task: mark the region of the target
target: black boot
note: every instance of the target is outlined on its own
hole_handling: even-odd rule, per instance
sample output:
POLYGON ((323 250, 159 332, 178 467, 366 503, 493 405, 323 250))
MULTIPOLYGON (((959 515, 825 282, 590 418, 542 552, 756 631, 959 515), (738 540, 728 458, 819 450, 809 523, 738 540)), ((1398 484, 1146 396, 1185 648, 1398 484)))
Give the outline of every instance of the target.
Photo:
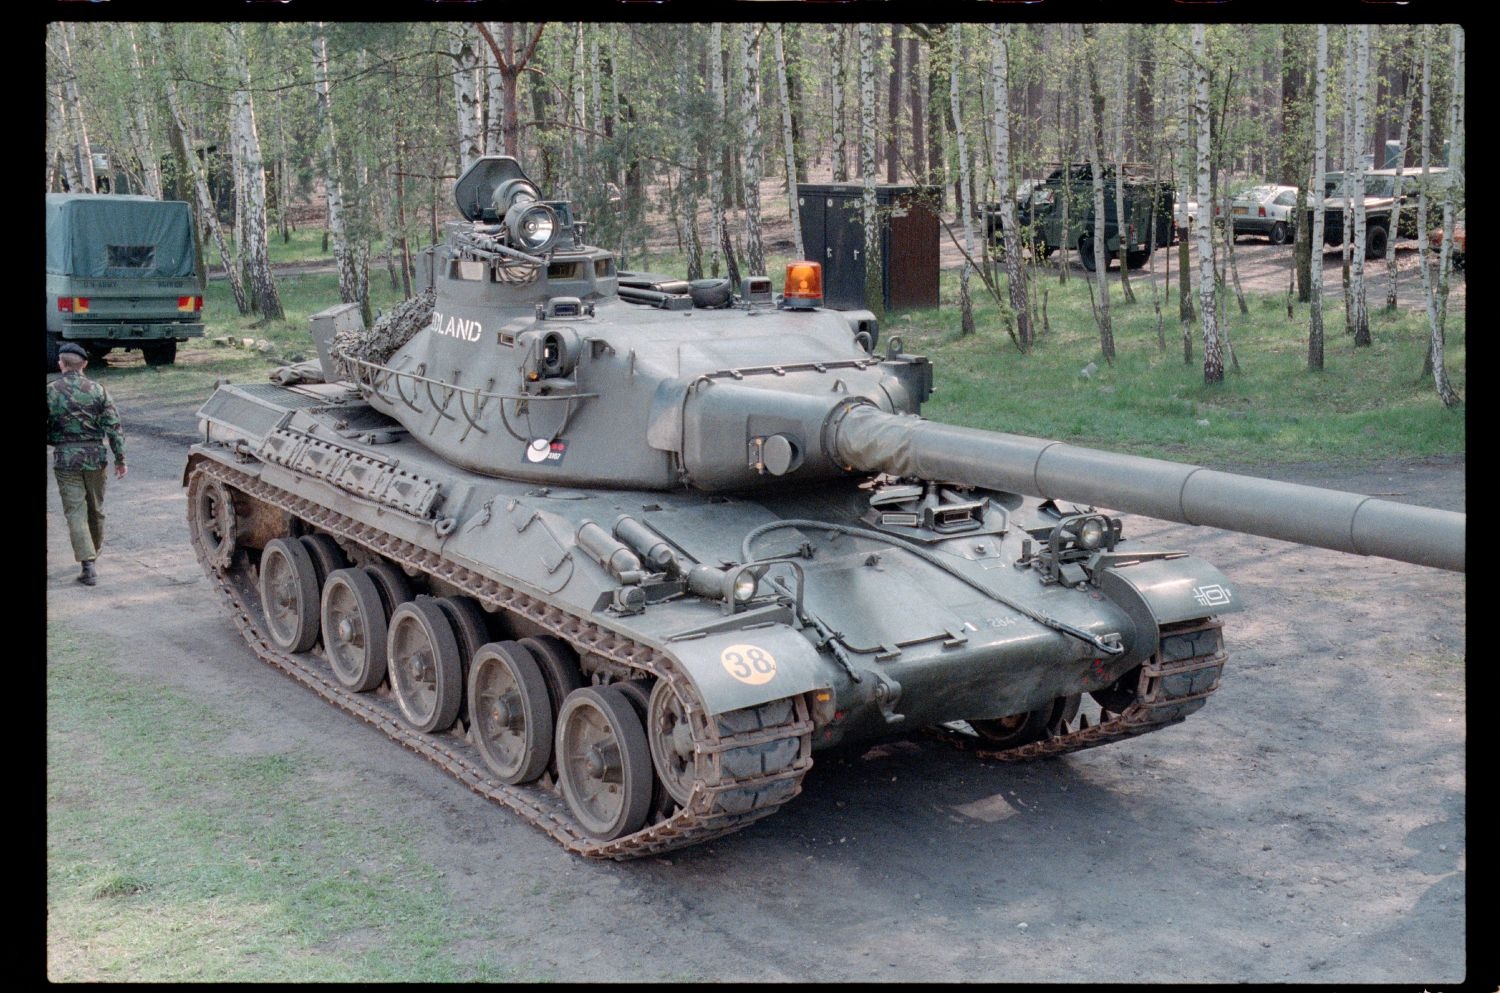
POLYGON ((88 560, 81 563, 81 571, 76 580, 85 585, 92 586, 96 585, 97 580, 94 560, 88 560))

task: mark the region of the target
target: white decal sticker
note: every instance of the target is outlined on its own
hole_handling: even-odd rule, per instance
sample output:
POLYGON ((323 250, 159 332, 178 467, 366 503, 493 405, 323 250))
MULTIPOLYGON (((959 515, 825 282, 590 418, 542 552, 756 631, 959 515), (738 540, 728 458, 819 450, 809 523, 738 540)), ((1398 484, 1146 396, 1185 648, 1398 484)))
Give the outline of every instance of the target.
POLYGON ((721 653, 721 662, 728 673, 738 681, 751 685, 759 685, 770 681, 776 674, 776 661, 770 653, 757 646, 745 644, 737 644, 726 647, 721 653))
POLYGON ((435 333, 470 341, 477 341, 483 335, 483 329, 481 321, 451 316, 445 317, 442 313, 434 311, 431 330, 435 333))
POLYGON ((1207 607, 1222 606, 1231 602, 1231 591, 1220 584, 1209 585, 1193 588, 1191 594, 1199 605, 1207 607))

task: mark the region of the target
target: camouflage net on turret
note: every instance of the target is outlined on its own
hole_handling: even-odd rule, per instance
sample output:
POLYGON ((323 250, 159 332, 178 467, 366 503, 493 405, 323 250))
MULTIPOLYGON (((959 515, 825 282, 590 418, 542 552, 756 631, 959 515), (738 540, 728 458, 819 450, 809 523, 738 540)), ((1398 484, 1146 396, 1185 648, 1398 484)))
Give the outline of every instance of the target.
POLYGON ((357 331, 339 331, 333 337, 333 350, 341 357, 384 365, 392 354, 421 330, 430 324, 435 305, 435 294, 429 290, 400 303, 376 319, 370 328, 357 331))

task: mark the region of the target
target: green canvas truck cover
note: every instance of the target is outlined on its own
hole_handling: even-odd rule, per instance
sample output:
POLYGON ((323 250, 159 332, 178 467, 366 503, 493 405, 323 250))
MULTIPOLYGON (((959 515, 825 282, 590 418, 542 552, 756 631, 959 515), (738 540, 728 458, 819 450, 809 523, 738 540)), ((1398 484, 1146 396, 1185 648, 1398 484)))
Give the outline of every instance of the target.
POLYGON ((183 201, 160 201, 146 196, 86 194, 48 194, 46 198, 47 273, 61 275, 107 277, 181 277, 195 275, 190 206, 183 201))

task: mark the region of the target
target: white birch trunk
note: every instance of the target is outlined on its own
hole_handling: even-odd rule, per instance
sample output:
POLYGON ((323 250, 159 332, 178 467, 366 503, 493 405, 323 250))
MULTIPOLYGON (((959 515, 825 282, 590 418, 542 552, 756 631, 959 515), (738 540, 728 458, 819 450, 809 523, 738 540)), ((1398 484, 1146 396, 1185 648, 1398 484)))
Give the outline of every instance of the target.
POLYGON ((953 57, 950 61, 949 82, 950 108, 955 127, 955 140, 959 162, 960 194, 956 205, 964 236, 964 260, 961 272, 960 289, 961 333, 967 336, 976 332, 970 287, 974 251, 970 172, 967 139, 967 131, 961 110, 960 95, 960 79, 963 61, 962 44, 963 25, 955 25, 951 28, 953 57))
POLYGON ((243 36, 244 26, 225 25, 237 79, 233 98, 234 113, 233 130, 241 164, 241 179, 244 185, 241 253, 245 264, 252 308, 269 320, 281 320, 284 315, 270 267, 268 249, 265 176, 261 148, 256 128, 247 47, 243 36))
POLYGON ((454 61, 453 81, 458 143, 458 175, 462 174, 482 153, 481 117, 476 84, 478 61, 476 48, 468 32, 468 23, 455 22, 450 25, 449 49, 454 61))
POLYGON ((56 36, 62 63, 60 67, 64 101, 64 118, 69 139, 69 154, 74 160, 79 185, 74 187, 74 191, 95 192, 97 188, 97 178, 94 173, 91 145, 76 77, 76 71, 71 52, 76 45, 74 23, 65 22, 56 36))
POLYGON ((1369 81, 1369 24, 1361 24, 1356 30, 1356 63, 1354 71, 1354 118, 1353 127, 1354 169, 1352 195, 1354 202, 1354 240, 1351 263, 1351 298, 1356 346, 1369 346, 1371 342, 1365 289, 1364 266, 1367 236, 1363 152, 1366 141, 1367 92, 1369 81))
POLYGON ((880 269, 880 244, 876 210, 875 174, 876 164, 874 61, 874 29, 870 23, 862 23, 857 27, 859 43, 859 60, 860 134, 859 141, 861 180, 863 186, 862 207, 862 220, 864 235, 865 287, 865 306, 878 317, 884 316, 883 290, 880 269))
MULTIPOLYGON (((182 153, 189 169, 200 221, 208 230, 215 243, 240 314, 250 313, 249 301, 235 260, 227 246, 203 168, 190 142, 190 135, 176 85, 171 73, 163 73, 163 91, 174 126, 183 144, 182 153)), ((157 52, 167 52, 167 44, 160 23, 148 23, 146 27, 152 46, 157 52)))
POLYGON ((1328 151, 1327 114, 1328 26, 1320 23, 1317 29, 1317 47, 1315 61, 1314 145, 1313 164, 1309 201, 1312 208, 1313 222, 1310 235, 1312 255, 1309 290, 1310 308, 1307 368, 1320 371, 1324 365, 1323 276, 1322 252, 1325 221, 1325 167, 1328 151))
MULTIPOLYGON (((1112 364, 1115 356, 1107 274, 1108 259, 1105 197, 1100 148, 1102 127, 1098 112, 1097 44, 1090 25, 1083 28, 1086 44, 1084 50, 1085 71, 1088 76, 1088 88, 1082 99, 1085 111, 1083 124, 1091 170, 1094 221, 1088 250, 1092 255, 1094 266, 1093 278, 1099 294, 1095 309, 1102 354, 1107 363, 1112 364)), ((1118 235, 1122 240, 1126 237, 1122 218, 1117 218, 1118 235)))
MULTIPOLYGON (((1030 306, 1026 283, 1026 272, 1022 257, 1022 237, 1017 215, 1015 190, 1010 161, 1009 62, 1008 42, 1011 28, 1007 25, 992 24, 988 27, 991 53, 991 85, 993 109, 993 172, 1000 204, 1001 224, 1006 240, 1003 262, 1006 272, 1010 305, 1015 316, 1017 343, 1023 352, 1029 352, 1033 340, 1030 306)), ((916 71, 914 65, 907 71, 916 71)))
POLYGON ((1353 206, 1352 195, 1353 177, 1357 164, 1353 154, 1352 125, 1353 83, 1352 72, 1355 59, 1355 38, 1353 26, 1346 26, 1345 33, 1343 134, 1341 151, 1344 177, 1342 185, 1344 193, 1341 220, 1342 239, 1340 245, 1345 312, 1345 331, 1350 334, 1354 332, 1350 255, 1353 238, 1353 206))
MULTIPOLYGON (((1128 274, 1127 255, 1136 238, 1130 234, 1130 223, 1125 211, 1124 183, 1125 147, 1124 138, 1127 97, 1128 65, 1128 34, 1117 61, 1116 88, 1116 102, 1112 152, 1115 164, 1116 178, 1114 195, 1117 212, 1117 225, 1119 233, 1118 257, 1122 295, 1126 302, 1134 302, 1135 298, 1128 274)), ((1122 28, 1127 32, 1131 29, 1127 25, 1122 28)))
POLYGON ((318 119, 321 136, 319 163, 326 193, 328 225, 339 280, 340 298, 344 303, 357 302, 357 279, 349 249, 336 137, 332 118, 326 35, 320 22, 313 40, 313 70, 318 119))
POLYGON ((57 170, 61 170, 63 183, 71 190, 80 190, 80 178, 75 157, 72 153, 62 84, 58 82, 49 86, 47 106, 48 118, 47 141, 47 190, 52 191, 57 184, 57 170))
POLYGON ((799 260, 805 258, 805 253, 798 200, 798 191, 787 64, 784 49, 783 29, 781 23, 772 23, 770 27, 773 37, 781 102, 781 115, 788 198, 796 255, 799 260))
POLYGON ((848 181, 848 167, 846 151, 845 108, 846 60, 845 56, 846 30, 842 24, 836 24, 831 27, 832 35, 830 56, 832 64, 830 71, 832 94, 832 182, 840 183, 848 181))
POLYGON ((1224 377, 1223 356, 1217 322, 1216 291, 1212 242, 1212 194, 1210 176, 1210 126, 1208 77, 1206 59, 1206 33, 1204 24, 1194 24, 1192 30, 1192 45, 1194 89, 1193 106, 1197 133, 1196 184, 1198 215, 1196 222, 1197 247, 1199 259, 1199 304, 1204 340, 1204 379, 1207 384, 1221 383, 1224 377))
POLYGON ((161 169, 151 137, 151 131, 146 113, 148 90, 136 32, 135 25, 129 23, 125 25, 132 79, 134 84, 136 97, 132 102, 133 106, 130 121, 130 138, 134 154, 141 167, 140 177, 145 194, 157 199, 162 199, 161 169))
MULTIPOLYGON (((1177 199, 1180 210, 1179 233, 1179 318, 1183 330, 1184 363, 1192 363, 1192 345, 1191 324, 1197 319, 1191 293, 1191 270, 1189 248, 1191 227, 1196 223, 1196 218, 1190 218, 1187 206, 1189 198, 1184 196, 1177 199)), ((1180 66, 1176 75, 1177 110, 1179 123, 1178 147, 1173 159, 1175 180, 1177 164, 1181 164, 1184 181, 1192 168, 1191 159, 1195 152, 1192 142, 1189 89, 1190 85, 1188 70, 1180 66)))
MULTIPOLYGON (((1398 307, 1398 271, 1396 261, 1395 248, 1400 228, 1402 209, 1403 173, 1409 139, 1409 132, 1414 100, 1412 91, 1415 81, 1415 55, 1406 76, 1406 87, 1402 95, 1402 113, 1398 134, 1397 166, 1393 190, 1395 201, 1392 209, 1391 228, 1387 242, 1385 257, 1388 279, 1386 310, 1393 313, 1398 307)), ((1417 223, 1420 227, 1426 220, 1419 217, 1417 223)))
POLYGON ((573 59, 574 67, 572 82, 572 101, 575 129, 571 144, 574 151, 573 173, 576 182, 582 175, 587 143, 586 130, 594 124, 586 115, 586 91, 584 83, 585 52, 584 33, 584 25, 580 22, 575 26, 573 59))
MULTIPOLYGON (((709 273, 713 278, 719 275, 720 255, 725 239, 725 178, 723 174, 723 156, 716 144, 707 151, 710 207, 711 237, 709 260, 709 273)), ((724 90, 723 41, 723 25, 716 22, 710 25, 709 58, 709 80, 715 116, 714 134, 724 134, 727 111, 726 95, 724 90)))
MULTIPOLYGON (((505 154, 506 143, 504 105, 504 79, 498 64, 491 55, 482 60, 482 72, 485 83, 483 109, 485 154, 505 154)), ((501 27, 499 23, 491 23, 490 28, 492 36, 501 27)))
POLYGON ((747 24, 742 27, 740 35, 743 72, 741 93, 742 139, 742 156, 746 275, 765 274, 766 269, 760 229, 760 210, 759 189, 761 173, 761 142, 759 108, 759 49, 755 36, 759 25, 747 24))
POLYGON ((1423 117, 1424 123, 1422 149, 1424 179, 1420 199, 1422 265, 1431 333, 1428 362, 1432 369, 1436 392, 1446 408, 1456 406, 1461 399, 1447 377, 1444 352, 1446 305, 1454 227, 1453 204, 1456 191, 1463 188, 1464 150, 1463 132, 1464 120, 1464 30, 1456 24, 1452 29, 1452 46, 1454 54, 1454 86, 1451 98, 1449 121, 1451 179, 1443 195, 1443 239, 1439 262, 1440 285, 1435 299, 1431 288, 1425 218, 1429 145, 1427 124, 1430 100, 1430 74, 1427 70, 1427 46, 1424 46, 1423 117))

